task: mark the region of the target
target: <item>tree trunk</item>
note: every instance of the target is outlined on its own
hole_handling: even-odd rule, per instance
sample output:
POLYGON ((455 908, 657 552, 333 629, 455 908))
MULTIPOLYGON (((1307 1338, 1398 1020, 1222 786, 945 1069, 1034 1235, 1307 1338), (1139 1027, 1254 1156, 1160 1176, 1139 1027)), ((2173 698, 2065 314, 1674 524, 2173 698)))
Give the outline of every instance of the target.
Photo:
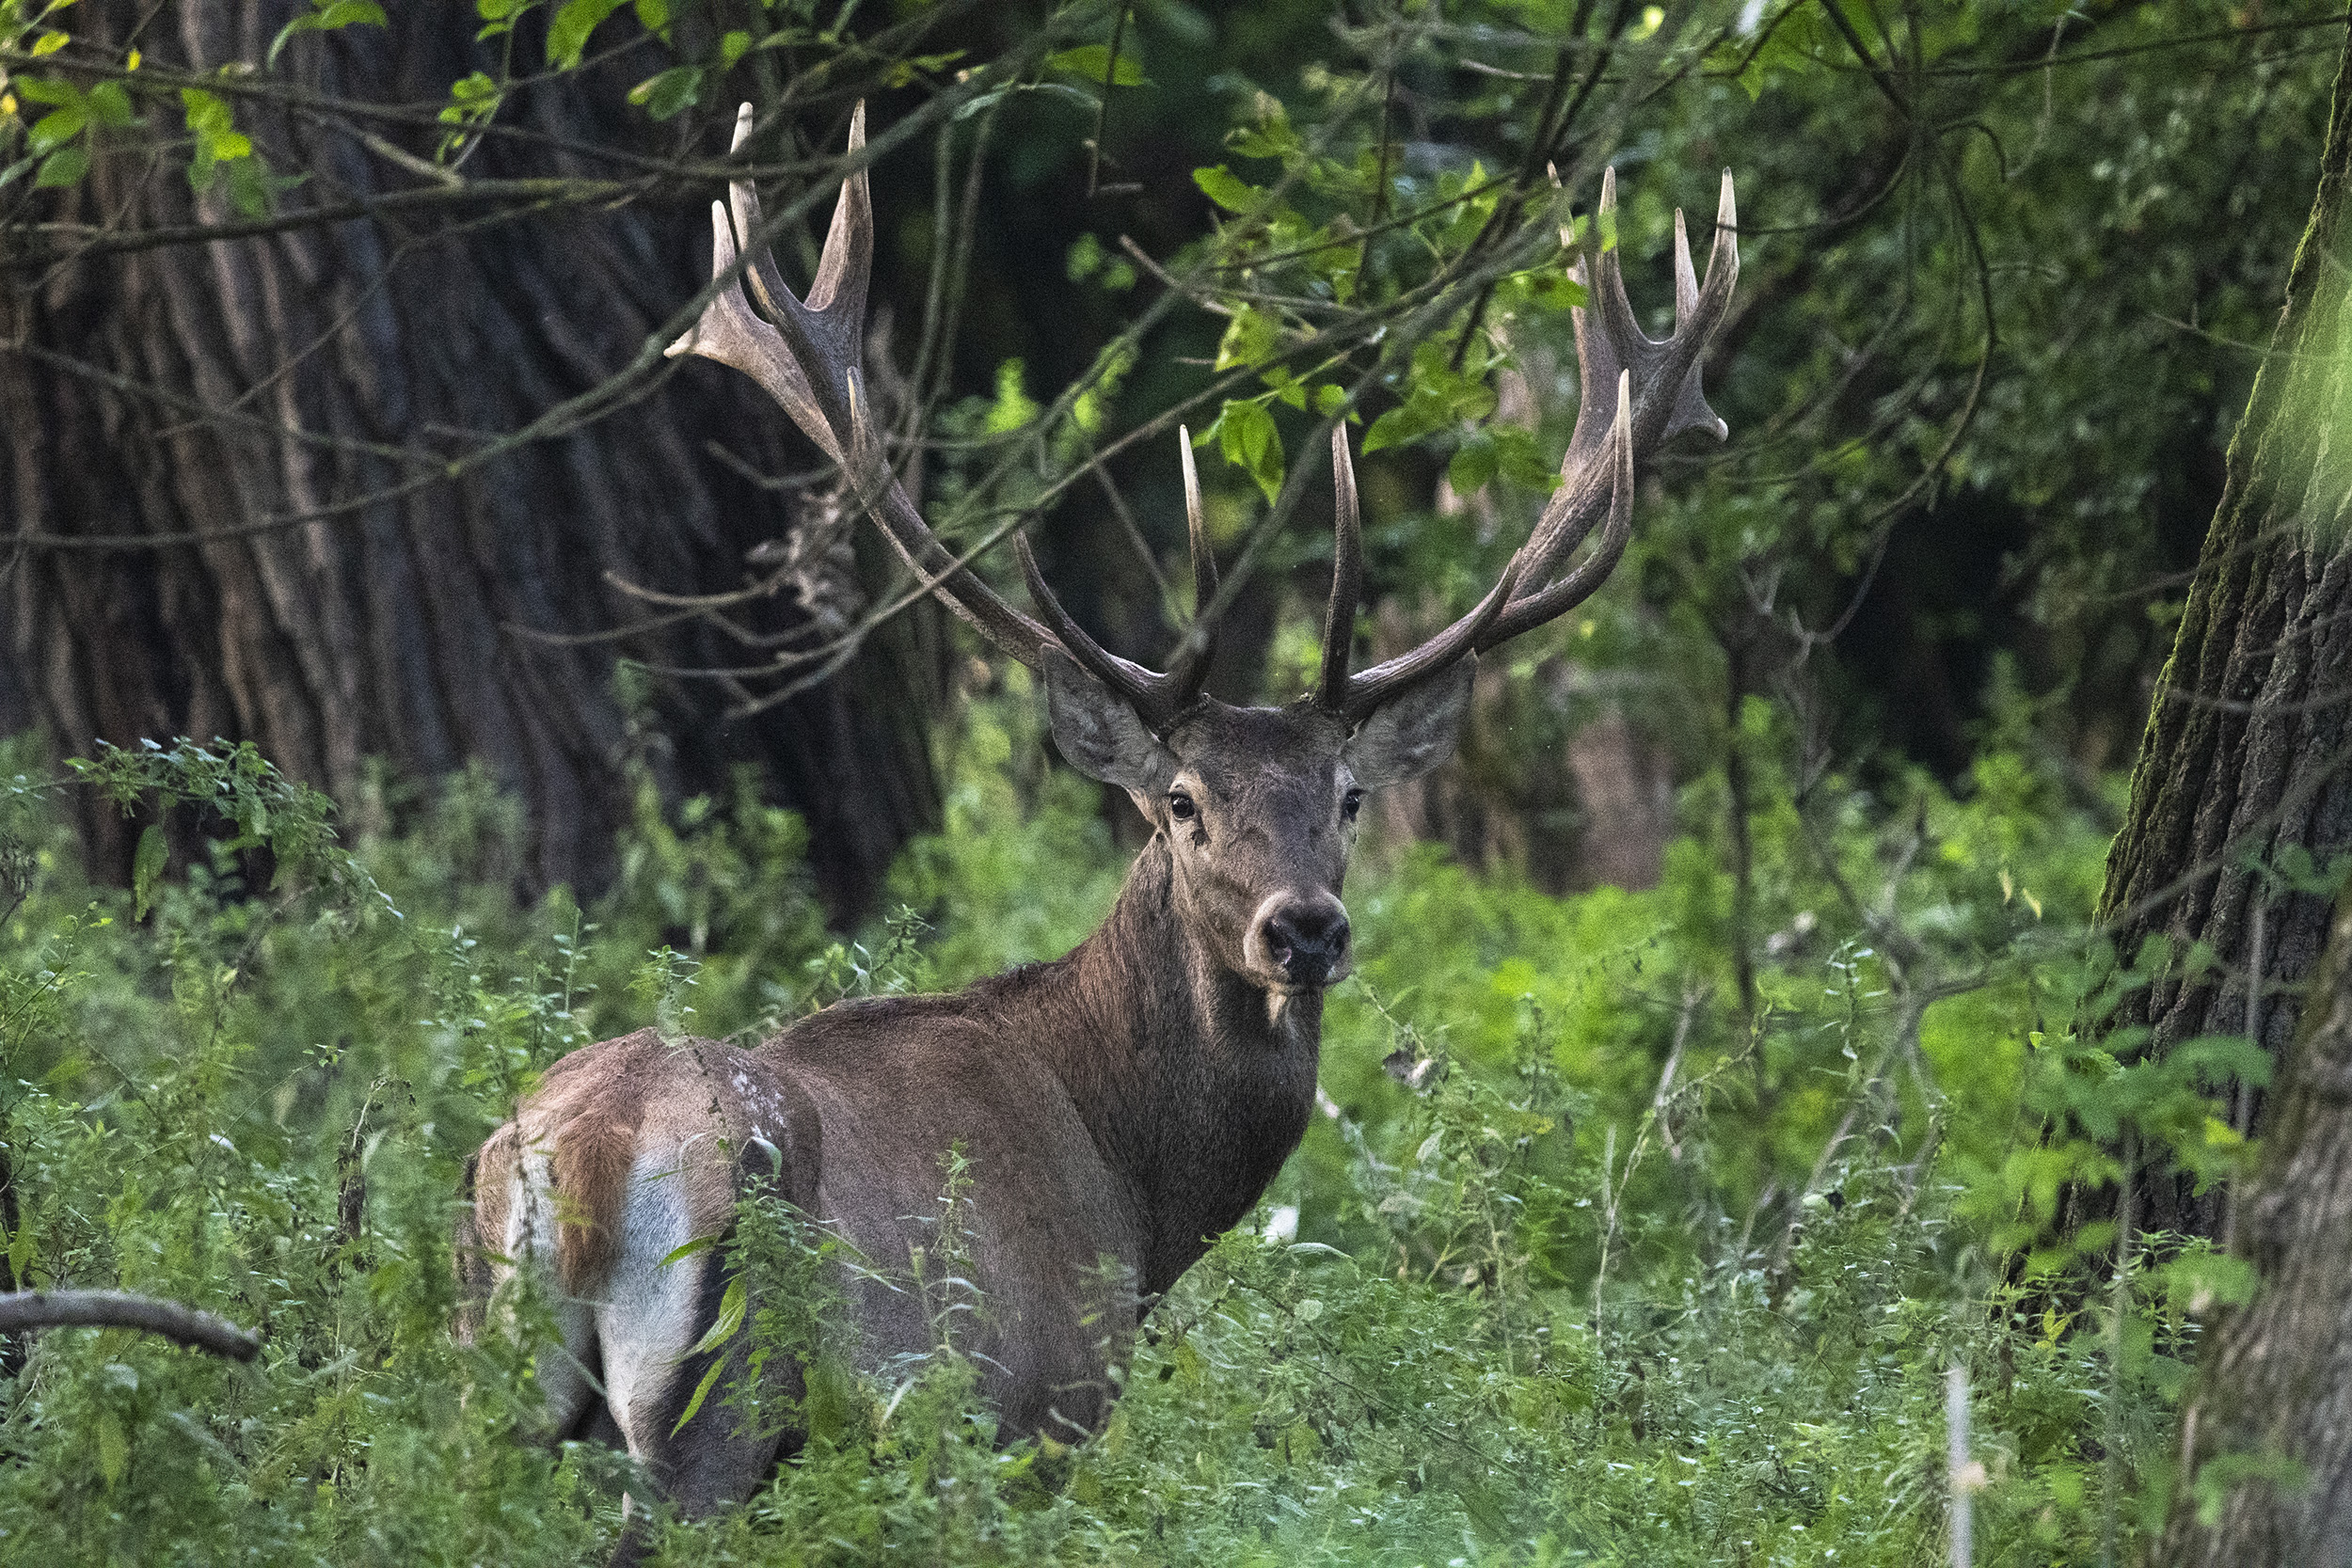
MULTIPOLYGON (((372 756, 408 775, 437 775, 477 760, 527 803, 532 834, 524 884, 598 884, 630 805, 620 766, 634 741, 614 678, 617 656, 660 668, 755 664, 761 657, 691 620, 611 641, 548 641, 655 620, 653 608, 615 591, 606 574, 671 594, 709 594, 745 585, 747 551, 787 531, 787 500, 715 455, 721 444, 748 470, 780 474, 816 461, 750 380, 698 361, 584 430, 526 445, 464 477, 389 496, 418 466, 358 442, 454 455, 613 373, 708 274, 707 193, 679 190, 660 200, 465 228, 381 216, 262 238, 130 252, 13 277, 0 327, 0 484, 16 530, 45 534, 223 533, 158 549, 19 552, 0 596, 11 669, 0 690, 68 751, 180 735, 248 738, 292 773, 350 800, 372 756), (349 511, 270 531, 225 536, 236 525, 373 495, 349 511)), ((755 767, 769 797, 806 816, 815 879, 838 916, 862 909, 899 844, 936 817, 925 724, 938 662, 929 621, 901 620, 825 686, 735 722, 716 684, 658 682, 655 767, 672 794, 724 789, 737 765, 755 767)), ((307 36, 287 52, 303 86, 333 97, 430 104, 484 60, 467 16, 392 8, 390 25, 307 36)), ((338 199, 415 185, 416 177, 319 122, 241 103, 238 125, 274 163, 338 199)), ((139 34, 149 58, 202 69, 262 56, 296 0, 179 0, 139 34)), ((644 143, 625 63, 516 94, 502 119, 593 145, 644 143)), ((70 215, 116 228, 150 228, 224 216, 168 168, 102 152, 70 215)), ((468 177, 610 171, 568 153, 493 140, 478 148, 468 177)), ((77 35, 120 40, 151 5, 119 0, 73 11, 77 35)), ((129 863, 125 827, 96 806, 85 824, 99 865, 129 863)), ((782 594, 741 615, 759 633, 789 627, 803 612, 782 594)), ((382 134, 429 158, 437 133, 385 122, 382 134)))
POLYGON ((2272 1091, 2259 1170, 2237 1193, 2236 1253, 2254 1266, 2260 1284, 2251 1304, 2221 1315, 2207 1336, 2183 1418, 2182 1467, 2159 1560, 2169 1568, 2247 1568, 2352 1563, 2352 897, 2336 905, 2332 933, 2309 990, 2305 1020, 2272 1091), (2199 1520, 2201 1499, 2213 1512, 2210 1524, 2199 1520))
MULTIPOLYGON (((2339 75, 2316 202, 2290 274, 2287 303, 2228 456, 2226 489, 2201 553, 2172 656, 2159 681, 2135 771, 2126 820, 2110 851, 2102 914, 2127 962, 2153 937, 2169 941, 2174 958, 2153 987, 2126 998, 2117 1025, 2147 1025, 2156 1053, 2197 1036, 2254 1034, 2276 1058, 2296 1036, 2301 990, 2327 937, 2329 905, 2326 892, 2288 886, 2276 876, 2280 851, 2298 846, 2322 864, 2352 845, 2352 549, 2346 549, 2347 499, 2352 498, 2352 372, 2345 351, 2346 181, 2352 155, 2352 50, 2339 75), (2211 965, 2189 960, 2193 947, 2212 956, 2211 965), (2261 1005, 2249 1032, 2249 991, 2261 1005)), ((2194 1193, 2188 1180, 2157 1176, 2142 1179, 2142 1227, 2213 1236, 2220 1227, 2221 1195, 2194 1193)))

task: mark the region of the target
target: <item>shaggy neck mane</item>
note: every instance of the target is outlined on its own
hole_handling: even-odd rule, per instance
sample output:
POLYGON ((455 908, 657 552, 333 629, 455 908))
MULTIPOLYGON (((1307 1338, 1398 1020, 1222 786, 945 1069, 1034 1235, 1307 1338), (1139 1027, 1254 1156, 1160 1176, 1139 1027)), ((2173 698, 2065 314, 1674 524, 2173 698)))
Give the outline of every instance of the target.
POLYGON ((1061 960, 1025 971, 1000 992, 1004 1040, 1037 1053, 1061 1082, 1108 1164, 1125 1182, 1149 1228, 1142 1289, 1160 1293, 1205 1250, 1206 1241, 1244 1218, 1303 1134, 1312 1104, 1323 1004, 1319 990, 1279 999, 1226 967, 1187 931, 1176 909, 1171 853, 1164 836, 1155 834, 1135 863, 1104 925, 1061 960))

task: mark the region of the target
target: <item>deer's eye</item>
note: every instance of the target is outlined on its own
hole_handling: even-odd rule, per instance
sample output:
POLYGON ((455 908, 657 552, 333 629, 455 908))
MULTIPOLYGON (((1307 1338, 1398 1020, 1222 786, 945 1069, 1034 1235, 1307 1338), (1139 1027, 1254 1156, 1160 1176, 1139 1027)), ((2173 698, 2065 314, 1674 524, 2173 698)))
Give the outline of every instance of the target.
POLYGON ((1346 820, 1352 821, 1356 820, 1364 797, 1364 791, 1359 788, 1350 788, 1343 797, 1342 804, 1343 815, 1346 820))
POLYGON ((1182 790, 1173 790, 1168 795, 1168 807, 1171 817, 1178 821, 1190 821, 1196 816, 1196 807, 1190 796, 1182 790))

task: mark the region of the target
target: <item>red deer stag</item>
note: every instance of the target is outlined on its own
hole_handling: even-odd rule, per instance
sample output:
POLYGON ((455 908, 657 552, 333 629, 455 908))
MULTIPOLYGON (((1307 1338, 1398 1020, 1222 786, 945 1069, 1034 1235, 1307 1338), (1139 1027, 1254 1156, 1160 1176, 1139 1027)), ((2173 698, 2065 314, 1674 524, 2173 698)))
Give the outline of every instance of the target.
MULTIPOLYGON (((1336 562, 1317 689, 1288 707, 1232 707, 1202 692, 1207 628, 1196 625, 1163 674, 1104 651, 1055 600, 1024 541, 1015 546, 1040 619, 1004 601, 934 535, 882 462, 863 404, 861 365, 872 221, 865 172, 845 182, 807 302, 792 296, 767 254, 741 271, 758 309, 730 282, 671 353, 697 353, 751 374, 857 485, 864 505, 914 571, 991 644, 1042 674, 1056 747, 1082 773, 1124 787, 1153 830, 1105 924, 1064 958, 981 981, 956 994, 844 1002, 806 1018, 755 1050, 639 1032, 565 1056, 476 1157, 458 1249, 473 1312, 518 1269, 543 1282, 564 1340, 539 1376, 559 1429, 613 1433, 687 1515, 749 1496, 791 1439, 750 1434, 717 1399, 676 1429, 713 1356, 744 1357, 743 1338, 696 1354, 723 1293, 724 1255, 707 1247, 665 1263, 687 1243, 726 1233, 746 1175, 771 1178, 786 1199, 852 1243, 872 1270, 906 1269, 941 1198, 941 1153, 959 1142, 968 1156, 970 1275, 988 1305, 970 1343, 1005 1437, 1095 1431, 1110 1398, 1105 1361, 1136 1315, 1250 1210, 1303 1133, 1314 1097, 1324 991, 1350 970, 1350 927, 1340 895, 1363 793, 1430 770, 1454 750, 1478 654, 1559 615, 1597 588, 1628 545, 1635 458, 1681 430, 1724 431, 1701 394, 1697 358, 1729 304, 1738 269, 1732 183, 1725 174, 1707 276, 1699 281, 1677 214, 1677 330, 1656 342, 1638 328, 1613 251, 1591 259, 1592 307, 1575 314, 1582 399, 1558 491, 1498 581, 1474 609, 1417 649, 1359 673, 1348 668, 1360 577, 1357 495, 1343 425, 1333 433, 1336 562), (1104 1259, 1128 1279, 1119 1323, 1102 1323, 1104 1259)), ((862 1270, 847 1288, 858 1359, 875 1366, 934 1342, 920 1293, 862 1270)), ((713 208, 714 269, 724 276, 761 217, 751 187, 713 208)), ((1184 467, 1199 602, 1216 586, 1188 447, 1184 467)), ((798 1394, 800 1370, 785 1370, 778 1392, 798 1394)))

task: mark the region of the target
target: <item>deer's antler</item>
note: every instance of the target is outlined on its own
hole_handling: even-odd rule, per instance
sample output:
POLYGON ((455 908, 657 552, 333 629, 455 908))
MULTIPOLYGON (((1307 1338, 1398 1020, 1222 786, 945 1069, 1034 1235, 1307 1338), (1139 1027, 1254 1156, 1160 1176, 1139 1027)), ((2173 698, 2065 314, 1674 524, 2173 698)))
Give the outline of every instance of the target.
MULTIPOLYGON (((1208 627, 1195 626, 1164 675, 1105 651, 1082 630, 1046 587, 1024 537, 1015 546, 1043 624, 1007 603, 932 531, 883 457, 862 385, 865 312, 873 247, 873 218, 866 171, 861 166, 844 181, 815 279, 804 303, 787 289, 770 251, 764 246, 740 268, 758 310, 733 282, 723 283, 695 325, 665 352, 708 357, 751 375, 825 453, 844 467, 861 501, 911 568, 957 612, 1000 650, 1034 669, 1041 667, 1046 646, 1058 647, 1127 700, 1154 730, 1164 730, 1198 698, 1209 656, 1208 627)), ((739 243, 748 245, 761 232, 759 198, 748 181, 732 182, 729 201, 712 203, 713 277, 722 279, 738 265, 739 243)), ((1198 603, 1205 609, 1216 585, 1187 438, 1184 459, 1198 603)), ((863 103, 852 114, 847 150, 853 156, 866 143, 863 103)), ((732 148, 739 151, 754 128, 752 105, 739 107, 732 148)))
MULTIPOLYGON (((1699 356, 1727 312, 1738 273, 1737 221, 1732 176, 1724 172, 1714 237, 1704 282, 1695 277, 1681 211, 1675 215, 1676 326, 1672 336, 1658 341, 1642 333, 1625 292, 1617 249, 1602 250, 1589 268, 1581 258, 1571 276, 1589 289, 1588 304, 1573 309, 1581 400, 1557 491, 1492 590, 1474 609, 1422 645, 1355 675, 1346 668, 1362 573, 1356 489, 1343 426, 1333 431, 1333 453, 1337 511, 1332 594, 1327 612, 1319 703, 1359 720, 1402 689, 1560 615, 1590 595, 1613 570, 1629 540, 1634 463, 1683 430, 1705 430, 1723 439, 1728 430, 1704 400, 1699 356), (1560 570, 1599 524, 1602 531, 1593 549, 1570 571, 1560 570)), ((1599 211, 1605 216, 1616 210, 1613 169, 1603 174, 1599 211)))
MULTIPOLYGON (((1332 434, 1337 508, 1334 571, 1317 702, 1358 720, 1406 687, 1559 615, 1589 595, 1614 567, 1629 538, 1634 461, 1690 428, 1726 434, 1702 394, 1698 356, 1726 313, 1739 269, 1733 184, 1726 170, 1706 277, 1695 278, 1681 213, 1676 213, 1677 330, 1662 341, 1647 339, 1633 317, 1613 247, 1573 271, 1592 298, 1573 311, 1582 396, 1558 490, 1494 587, 1469 614, 1410 652, 1352 675, 1347 662, 1362 574, 1357 494, 1343 425, 1332 434), (1571 570, 1561 569, 1599 526, 1599 541, 1571 570)), ((931 531, 883 457, 862 388, 865 310, 874 241, 868 178, 862 166, 845 180, 807 300, 792 295, 765 247, 740 266, 758 310, 734 282, 723 282, 696 324, 666 351, 706 356, 750 374, 850 477, 863 503, 913 571, 995 647, 1032 668, 1041 668, 1047 647, 1058 648, 1127 701, 1152 728, 1164 733, 1200 697, 1215 629, 1197 619, 1164 673, 1104 650, 1070 615, 1046 584, 1025 536, 1015 549, 1041 623, 1006 602, 931 531)), ((747 181, 712 207, 714 277, 724 280, 763 223, 757 196, 747 181)), ((1179 431, 1197 607, 1205 611, 1218 588, 1187 432, 1179 431)), ((853 111, 847 150, 853 156, 865 144, 863 103, 853 111)), ((753 129, 753 108, 739 107, 732 149, 739 150, 753 129)), ((1599 211, 1615 212, 1614 171, 1604 171, 1599 211)))

